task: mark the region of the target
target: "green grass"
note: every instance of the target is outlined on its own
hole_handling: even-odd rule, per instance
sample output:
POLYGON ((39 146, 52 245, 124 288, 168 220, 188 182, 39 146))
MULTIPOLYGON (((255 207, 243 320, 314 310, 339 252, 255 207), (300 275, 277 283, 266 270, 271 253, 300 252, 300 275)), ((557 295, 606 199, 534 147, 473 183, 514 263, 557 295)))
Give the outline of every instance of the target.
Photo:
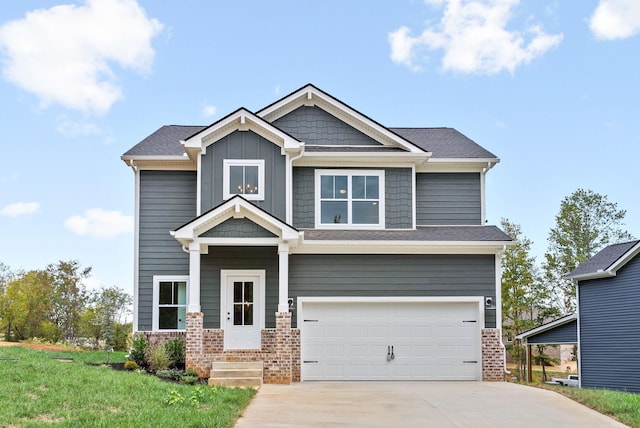
MULTIPOLYGON (((231 427, 255 394, 252 389, 226 388, 181 385, 167 382, 146 374, 134 372, 116 371, 104 366, 92 366, 86 363, 105 363, 105 352, 69 351, 40 351, 19 347, 1 347, 0 354, 0 427, 38 427, 53 424, 60 427, 231 427), (56 361, 56 357, 74 359, 71 363, 56 361)), ((124 362, 124 353, 111 353, 110 362, 124 362)))
POLYGON ((640 394, 636 394, 618 391, 557 386, 555 385, 541 384, 540 387, 555 391, 582 404, 599 412, 613 417, 621 422, 634 428, 640 428, 640 394))

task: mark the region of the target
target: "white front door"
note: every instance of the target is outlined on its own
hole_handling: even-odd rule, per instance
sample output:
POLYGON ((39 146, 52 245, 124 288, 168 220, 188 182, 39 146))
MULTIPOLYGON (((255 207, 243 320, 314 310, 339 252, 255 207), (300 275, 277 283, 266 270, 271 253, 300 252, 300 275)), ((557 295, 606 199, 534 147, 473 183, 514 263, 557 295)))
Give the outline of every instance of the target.
POLYGON ((264 303, 265 273, 261 270, 240 271, 232 270, 222 270, 221 277, 221 327, 224 331, 224 343, 225 349, 261 349, 261 331, 264 327, 264 303))

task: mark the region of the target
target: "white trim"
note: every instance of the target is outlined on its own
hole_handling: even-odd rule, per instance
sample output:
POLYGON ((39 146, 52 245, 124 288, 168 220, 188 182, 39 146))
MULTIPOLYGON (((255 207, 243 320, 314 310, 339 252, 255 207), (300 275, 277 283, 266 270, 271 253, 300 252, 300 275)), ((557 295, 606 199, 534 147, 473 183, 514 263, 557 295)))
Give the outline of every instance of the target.
POLYGON ((577 362, 577 366, 579 378, 578 379, 578 386, 582 389, 582 369, 581 346, 581 336, 580 317, 579 283, 576 283, 576 311, 573 315, 575 316, 576 320, 577 348, 577 356, 576 354, 577 362))
POLYGON ((372 229, 379 230, 385 228, 385 170, 339 169, 316 169, 314 173, 314 188, 315 192, 314 196, 315 210, 315 228, 320 229, 372 229), (337 176, 342 175, 347 176, 348 184, 347 183, 349 197, 343 201, 347 202, 348 217, 351 221, 352 205, 355 200, 351 198, 353 176, 374 176, 378 177, 378 207, 379 220, 378 224, 352 224, 354 223, 325 224, 321 223, 321 176, 337 176))
POLYGON ((159 329, 159 282, 186 282, 185 299, 185 316, 187 311, 190 286, 189 275, 154 275, 152 282, 153 286, 152 303, 152 332, 178 332, 186 330, 186 318, 185 321, 185 329, 159 329))
POLYGON ((527 331, 520 334, 514 338, 521 340, 526 339, 530 336, 538 334, 568 323, 574 320, 577 320, 577 313, 573 313, 560 318, 527 331))
POLYGON ((486 216, 486 174, 488 171, 488 169, 484 169, 480 174, 480 188, 481 208, 481 212, 480 225, 484 225, 487 221, 486 216))
POLYGON ((196 190, 197 188, 196 201, 196 217, 202 214, 202 153, 198 153, 196 162, 197 166, 196 173, 197 177, 196 190))
POLYGON ((139 331, 138 319, 139 305, 139 279, 140 273, 139 269, 140 263, 139 251, 140 245, 139 241, 140 239, 140 172, 138 168, 133 168, 135 177, 135 185, 134 220, 134 259, 133 296, 133 324, 132 329, 134 333, 139 331))
MULTIPOLYGON (((260 313, 258 317, 260 331, 265 329, 266 294, 266 271, 257 269, 253 270, 244 270, 220 269, 220 329, 224 330, 227 322, 226 313, 230 312, 227 307, 228 293, 227 295, 228 282, 230 278, 237 277, 248 278, 246 277, 257 278, 259 282, 258 287, 258 296, 259 301, 258 306, 260 313)), ((226 340, 226 333, 225 336, 225 350, 227 349, 226 340)))
MULTIPOLYGON (((484 296, 451 296, 429 297, 418 296, 398 297, 389 297, 385 296, 375 297, 349 296, 343 297, 311 297, 299 296, 296 303, 297 311, 297 327, 300 332, 301 353, 300 358, 301 362, 305 360, 306 349, 302 346, 304 335, 304 303, 423 303, 427 304, 446 303, 473 303, 477 305, 477 353, 476 357, 478 362, 477 369, 476 378, 482 380, 482 329, 485 328, 484 305, 484 296)), ((301 382, 304 381, 301 372, 301 382)))
POLYGON ((248 200, 252 200, 263 201, 265 193, 265 163, 264 159, 223 159, 223 199, 227 200, 236 195, 240 195, 248 200), (243 167, 258 166, 258 193, 250 194, 231 193, 229 189, 230 181, 230 166, 241 166, 243 167))
POLYGON ((417 194, 416 196, 417 188, 417 176, 415 164, 411 166, 412 181, 411 186, 412 184, 412 228, 416 230, 417 224, 417 194))
POLYGON ((398 254, 497 254, 505 245, 505 241, 417 241, 361 240, 357 241, 337 240, 309 240, 305 239, 302 243, 291 249, 291 254, 398 254))

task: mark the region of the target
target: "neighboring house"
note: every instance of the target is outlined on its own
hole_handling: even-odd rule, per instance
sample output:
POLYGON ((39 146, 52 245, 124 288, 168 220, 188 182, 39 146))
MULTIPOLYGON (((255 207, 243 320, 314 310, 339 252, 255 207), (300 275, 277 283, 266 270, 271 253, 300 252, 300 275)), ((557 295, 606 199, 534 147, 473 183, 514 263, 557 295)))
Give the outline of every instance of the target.
POLYGON ((566 277, 577 282, 577 313, 559 320, 550 328, 540 327, 517 336, 533 344, 537 340, 543 340, 547 343, 562 343, 558 340, 576 341, 578 345, 578 368, 581 387, 612 389, 640 393, 640 373, 637 369, 640 365, 640 259, 640 240, 608 246, 578 267, 566 277), (548 337, 540 337, 542 332, 548 337))
POLYGON ((163 126, 121 157, 135 171, 135 240, 134 329, 160 341, 176 335, 185 337, 187 365, 206 377, 216 361, 264 361, 264 382, 275 383, 320 379, 331 380, 371 379, 502 380, 504 351, 500 338, 500 253, 512 240, 495 226, 485 225, 485 175, 500 159, 452 128, 387 128, 312 85, 307 85, 255 113, 241 108, 208 126, 163 126))

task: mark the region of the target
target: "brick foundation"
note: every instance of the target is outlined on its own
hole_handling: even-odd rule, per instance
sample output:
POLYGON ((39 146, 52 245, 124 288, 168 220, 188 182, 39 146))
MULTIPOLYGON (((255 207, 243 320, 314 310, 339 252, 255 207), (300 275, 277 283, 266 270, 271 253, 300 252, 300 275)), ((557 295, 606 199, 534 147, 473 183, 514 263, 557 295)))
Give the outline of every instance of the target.
POLYGON ((500 330, 493 328, 484 328, 482 332, 482 377, 483 381, 500 381, 504 380, 504 348, 501 343, 500 330))
POLYGON ((150 344, 163 343, 174 337, 180 337, 185 341, 186 367, 196 370, 200 377, 207 378, 210 374, 212 362, 235 361, 245 362, 264 361, 264 383, 288 384, 300 381, 300 330, 291 328, 291 314, 287 312, 283 313, 276 313, 276 329, 263 329, 261 333, 262 349, 250 350, 224 350, 224 331, 220 329, 203 329, 204 314, 200 312, 188 312, 186 316, 186 332, 142 332, 150 344))

